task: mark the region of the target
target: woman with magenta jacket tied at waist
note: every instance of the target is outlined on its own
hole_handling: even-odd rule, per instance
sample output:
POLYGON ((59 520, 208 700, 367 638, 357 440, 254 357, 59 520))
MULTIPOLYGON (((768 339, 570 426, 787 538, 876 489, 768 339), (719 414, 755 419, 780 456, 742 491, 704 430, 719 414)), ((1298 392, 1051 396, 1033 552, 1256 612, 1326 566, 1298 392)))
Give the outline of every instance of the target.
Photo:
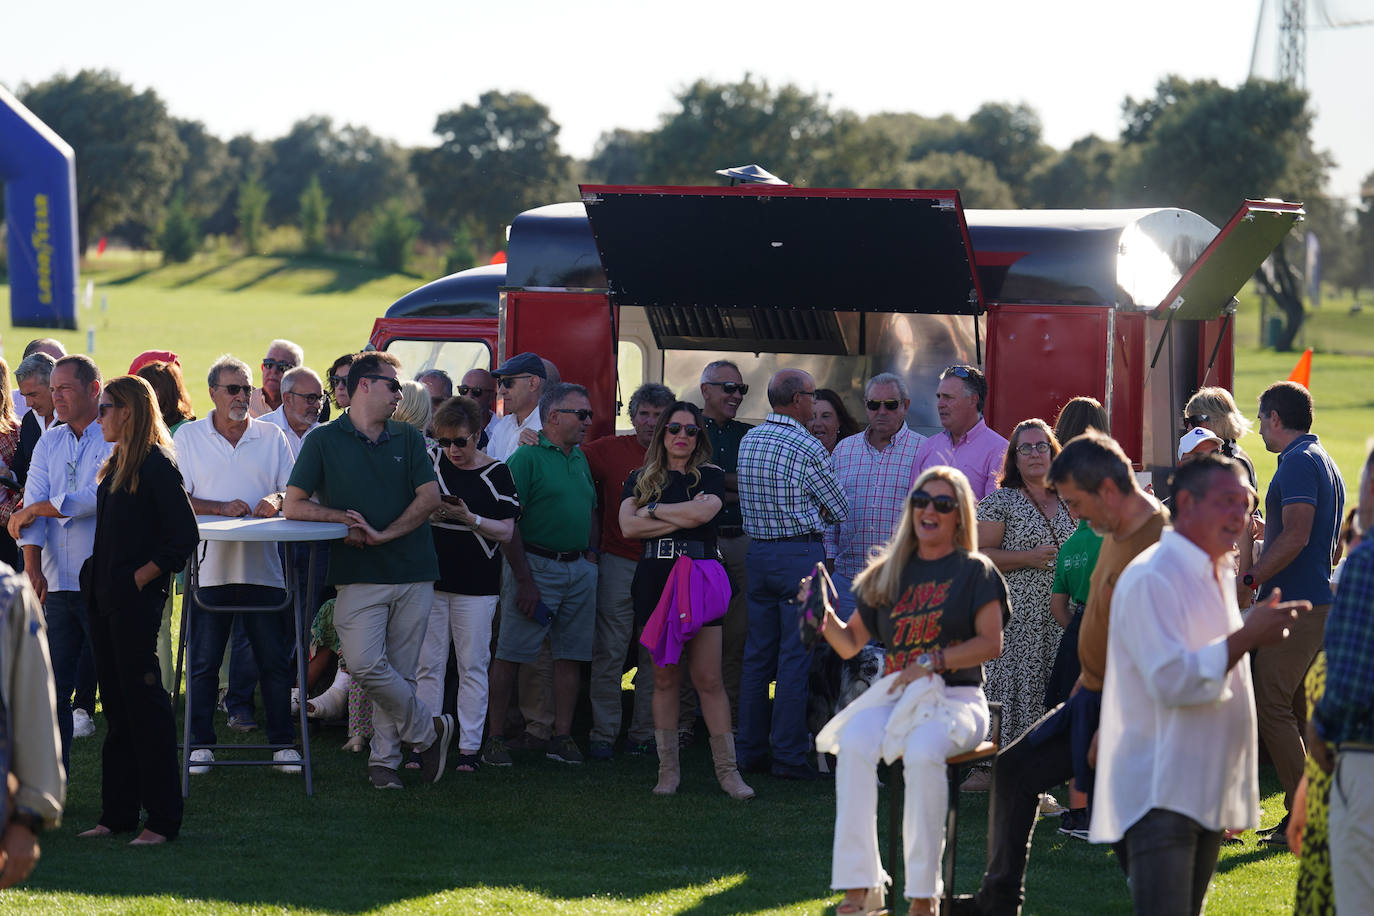
POLYGON ((831 888, 846 891, 836 914, 866 914, 881 906, 882 889, 890 880, 880 861, 875 815, 878 798, 877 763, 902 757, 906 774, 903 830, 905 889, 912 914, 933 913, 943 888, 940 875, 946 808, 945 760, 976 747, 988 730, 989 710, 983 691, 983 663, 1000 656, 1003 628, 1010 615, 1005 581, 990 559, 976 551, 975 497, 964 473, 946 466, 934 466, 918 477, 892 538, 856 578, 857 611, 845 624, 826 598, 820 633, 843 658, 851 657, 874 637, 885 646, 886 676, 835 717, 817 736, 817 750, 837 754, 835 827, 831 888))
POLYGON ((99 406, 100 432, 115 447, 99 473, 93 552, 80 574, 89 612, 92 647, 108 730, 102 752, 102 808, 97 824, 79 836, 101 837, 137 829, 142 809, 148 813, 143 829, 130 845, 157 845, 176 838, 184 811, 178 776, 174 712, 168 691, 162 681, 155 645, 172 573, 182 569, 200 537, 195 517, 173 456, 171 440, 149 383, 136 375, 112 379, 104 389, 99 406))
POLYGON ((708 730, 716 775, 722 789, 734 799, 749 799, 755 794, 738 773, 731 727, 731 715, 721 676, 722 622, 731 594, 728 577, 718 557, 716 518, 723 506, 724 471, 709 462, 712 449, 697 406, 679 400, 661 414, 642 466, 626 480, 619 515, 623 535, 644 539, 644 550, 630 587, 637 620, 647 620, 641 641, 654 657, 653 716, 659 760, 659 778, 654 794, 674 795, 680 782, 677 735, 681 653, 685 650, 708 730))

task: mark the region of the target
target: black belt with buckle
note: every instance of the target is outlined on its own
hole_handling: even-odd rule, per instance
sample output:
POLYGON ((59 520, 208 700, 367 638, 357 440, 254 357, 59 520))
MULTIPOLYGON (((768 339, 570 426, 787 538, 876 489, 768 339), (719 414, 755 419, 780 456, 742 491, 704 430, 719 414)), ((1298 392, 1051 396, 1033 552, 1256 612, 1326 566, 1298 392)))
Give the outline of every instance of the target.
POLYGON ((719 552, 714 541, 689 540, 665 537, 644 541, 643 559, 674 559, 682 555, 695 560, 712 559, 719 559, 719 552))
POLYGON ((562 551, 556 551, 541 547, 526 541, 524 548, 527 552, 545 558, 565 563, 575 561, 583 555, 584 550, 562 551))
POLYGON ((722 525, 718 527, 718 538, 734 538, 742 536, 744 532, 742 525, 722 525))
POLYGON ((822 542, 824 538, 823 532, 811 532, 807 533, 777 538, 762 538, 756 539, 772 542, 822 542))

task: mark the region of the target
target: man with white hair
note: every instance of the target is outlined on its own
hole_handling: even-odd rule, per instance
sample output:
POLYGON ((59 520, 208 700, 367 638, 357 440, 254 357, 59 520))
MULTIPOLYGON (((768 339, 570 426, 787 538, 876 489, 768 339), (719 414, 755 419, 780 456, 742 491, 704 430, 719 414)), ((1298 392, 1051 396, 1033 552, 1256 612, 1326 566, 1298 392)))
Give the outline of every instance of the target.
POLYGON ((250 415, 254 418, 260 418, 282 405, 281 382, 285 373, 304 364, 303 348, 290 340, 276 339, 269 344, 268 351, 261 364, 263 383, 262 387, 254 390, 249 406, 250 415))
POLYGON ((282 374, 280 381, 281 404, 275 409, 259 418, 282 429, 290 446, 293 460, 298 456, 304 436, 318 425, 323 397, 322 381, 314 371, 304 366, 298 366, 282 374))

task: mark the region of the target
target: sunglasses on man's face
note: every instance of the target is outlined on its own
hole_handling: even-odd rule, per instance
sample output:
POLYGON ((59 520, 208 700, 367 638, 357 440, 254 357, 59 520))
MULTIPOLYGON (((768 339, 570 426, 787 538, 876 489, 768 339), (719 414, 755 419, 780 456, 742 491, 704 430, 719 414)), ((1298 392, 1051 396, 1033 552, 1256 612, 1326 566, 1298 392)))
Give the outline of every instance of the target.
POLYGON ((228 384, 216 386, 224 389, 231 397, 236 397, 241 395, 246 396, 250 396, 254 388, 251 384, 228 384))
POLYGON ((865 401, 868 411, 878 412, 880 408, 885 408, 889 411, 896 411, 901 405, 901 399, 892 398, 894 399, 870 400, 865 401))
POLYGON ((482 397, 488 389, 480 387, 476 387, 459 385, 457 391, 459 395, 476 399, 482 397))
POLYGON ((446 449, 455 446, 459 448, 465 448, 472 437, 456 437, 454 438, 437 438, 436 441, 441 448, 446 449))
POLYGON ((362 378, 383 383, 390 393, 395 394, 401 390, 401 383, 395 378, 377 374, 365 374, 359 377, 362 378))
POLYGON ((911 506, 917 510, 923 510, 929 506, 933 506, 939 514, 948 514, 954 512, 958 506, 958 502, 954 497, 946 495, 932 496, 921 489, 910 493, 909 500, 911 506))
POLYGON ((579 421, 584 422, 591 420, 594 414, 593 410, 584 408, 582 409, 558 408, 553 411, 559 413, 575 415, 579 421))
POLYGON ((272 370, 276 370, 284 372, 295 367, 295 363, 288 360, 278 360, 265 357, 262 361, 261 366, 264 371, 272 370))
POLYGON ((686 425, 674 422, 666 425, 665 429, 668 434, 674 436, 684 433, 689 438, 696 439, 700 432, 700 427, 693 425, 686 425))
POLYGON ((498 379, 498 384, 501 388, 508 389, 512 388, 514 384, 517 380, 534 377, 529 374, 521 374, 519 375, 503 376, 498 379))
POLYGON ((732 395, 737 393, 742 396, 747 396, 749 389, 748 383, 728 381, 726 382, 712 381, 704 382, 705 385, 717 386, 721 388, 723 393, 727 395, 732 395))
POLYGON ((305 394, 294 392, 287 392, 288 395, 304 400, 313 407, 317 407, 323 398, 323 394, 305 394))

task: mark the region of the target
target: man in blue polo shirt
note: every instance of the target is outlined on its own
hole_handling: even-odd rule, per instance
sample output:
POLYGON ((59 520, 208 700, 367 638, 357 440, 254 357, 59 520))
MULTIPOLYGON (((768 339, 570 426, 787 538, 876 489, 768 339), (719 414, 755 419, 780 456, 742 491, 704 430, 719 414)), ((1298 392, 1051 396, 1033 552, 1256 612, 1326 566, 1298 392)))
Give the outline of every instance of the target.
MULTIPOLYGON (((1300 617, 1286 642, 1256 651, 1254 658, 1254 682, 1259 734, 1273 760, 1285 794, 1285 809, 1291 809, 1293 795, 1302 777, 1306 752, 1302 738, 1302 727, 1293 714, 1294 699, 1322 642, 1326 618, 1333 598, 1329 582, 1344 507, 1345 491, 1339 470, 1311 431, 1314 404, 1306 387, 1287 380, 1268 386, 1259 399, 1259 431, 1268 450, 1278 454, 1276 471, 1269 484, 1265 505, 1266 528, 1263 554, 1244 577, 1243 585, 1258 589, 1261 600, 1277 589, 1285 600, 1309 600, 1314 610, 1300 617)), ((1284 845, 1288 815, 1269 833, 1269 843, 1284 845)))

